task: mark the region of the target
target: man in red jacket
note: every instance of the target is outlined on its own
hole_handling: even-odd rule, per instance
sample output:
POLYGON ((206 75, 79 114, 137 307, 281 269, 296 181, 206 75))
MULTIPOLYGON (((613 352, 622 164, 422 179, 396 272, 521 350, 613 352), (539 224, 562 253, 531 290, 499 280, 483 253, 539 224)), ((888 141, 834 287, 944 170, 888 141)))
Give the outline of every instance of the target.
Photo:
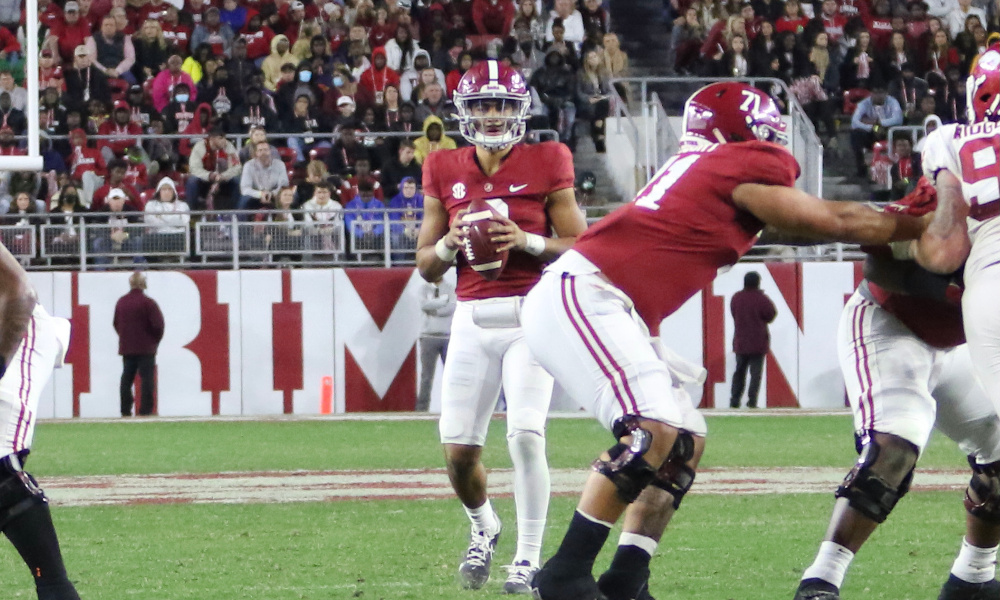
POLYGON ((123 358, 123 372, 120 385, 121 413, 123 417, 131 416, 134 399, 132 389, 136 372, 141 376, 141 401, 138 407, 138 416, 148 416, 153 414, 153 392, 156 349, 164 334, 164 322, 162 313, 156 302, 144 294, 146 287, 146 279, 142 272, 136 270, 129 280, 131 291, 117 301, 113 324, 119 336, 119 353, 123 358))
POLYGON ((131 120, 131 108, 125 100, 116 100, 114 104, 112 118, 105 121, 98 130, 98 134, 114 136, 113 138, 100 140, 99 147, 107 163, 117 158, 122 158, 132 147, 138 147, 138 136, 142 135, 142 128, 136 123, 131 120))
POLYGON ((378 47, 372 51, 372 65, 362 73, 359 79, 358 87, 368 91, 374 99, 375 104, 381 106, 384 102, 384 91, 389 84, 398 88, 400 84, 399 75, 392 69, 387 66, 387 59, 384 47, 378 47))
POLYGON ((500 36, 505 38, 509 35, 516 13, 516 8, 512 0, 474 0, 472 6, 473 19, 478 35, 500 36))
POLYGON ((739 408, 746 383, 746 373, 750 371, 750 384, 748 392, 748 408, 757 408, 757 400, 760 387, 762 369, 769 347, 768 325, 776 318, 776 307, 760 288, 761 277, 755 270, 744 275, 744 288, 733 296, 730 307, 734 320, 734 331, 733 349, 736 356, 736 368, 732 381, 730 408, 739 408))

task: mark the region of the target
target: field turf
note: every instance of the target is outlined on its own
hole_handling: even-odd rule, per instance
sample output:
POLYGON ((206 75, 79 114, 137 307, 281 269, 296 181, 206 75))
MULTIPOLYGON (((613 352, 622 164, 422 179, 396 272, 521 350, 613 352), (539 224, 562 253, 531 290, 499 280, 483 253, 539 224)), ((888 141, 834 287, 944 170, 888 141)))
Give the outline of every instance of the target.
MULTIPOLYGON (((84 600, 391 599, 471 600, 499 596, 503 570, 480 592, 459 591, 454 574, 466 542, 467 520, 456 500, 368 500, 321 503, 210 505, 189 504, 54 508, 54 514, 68 568, 84 600)), ((40 423, 29 468, 42 482, 49 476, 160 473, 210 473, 226 471, 440 468, 441 456, 433 421, 332 422, 327 421, 158 422, 154 419, 138 423, 40 423)), ((653 561, 652 593, 659 600, 790 599, 802 570, 811 562, 829 517, 833 494, 705 495, 689 495, 653 561)), ((843 590, 844 599, 935 599, 960 543, 964 518, 960 492, 914 492, 905 498, 856 559, 843 590)), ((847 416, 736 417, 712 416, 704 466, 732 468, 786 466, 848 467, 855 458, 847 416)), ((591 420, 552 420, 548 451, 552 468, 584 468, 599 451, 610 445, 610 437, 591 420)), ((1 598, 34 599, 30 575, 9 544, 0 543, 1 598)), ((552 502, 544 556, 551 556, 564 531, 577 499, 557 496, 552 502)), ((961 470, 965 460, 951 442, 936 436, 921 462, 921 466, 961 470)), ((508 468, 503 421, 494 421, 484 459, 489 467, 508 468)), ((512 499, 494 501, 508 528, 497 555, 498 565, 510 560, 514 545, 514 513, 512 499)), ((599 569, 611 559, 608 552, 598 560, 599 569)))

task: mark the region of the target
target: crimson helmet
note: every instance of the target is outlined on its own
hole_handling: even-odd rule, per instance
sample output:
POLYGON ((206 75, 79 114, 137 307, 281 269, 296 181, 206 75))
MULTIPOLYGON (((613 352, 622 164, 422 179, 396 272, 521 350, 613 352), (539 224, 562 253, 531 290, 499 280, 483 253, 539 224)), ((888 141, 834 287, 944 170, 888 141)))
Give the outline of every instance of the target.
POLYGON ((966 88, 968 117, 970 124, 982 121, 1000 121, 1000 52, 995 49, 990 49, 980 56, 975 66, 968 77, 966 88))
POLYGON ((471 67, 462 77, 455 91, 453 99, 458 113, 460 132, 468 142, 492 149, 499 149, 521 140, 525 134, 531 102, 531 96, 521 72, 491 59, 480 62, 471 67), (490 115, 490 108, 495 108, 495 112, 490 115))
POLYGON ((719 82, 703 87, 688 100, 685 106, 683 125, 683 135, 700 138, 712 143, 723 143, 756 140, 787 144, 786 126, 776 105, 768 95, 751 86, 736 82, 719 82))

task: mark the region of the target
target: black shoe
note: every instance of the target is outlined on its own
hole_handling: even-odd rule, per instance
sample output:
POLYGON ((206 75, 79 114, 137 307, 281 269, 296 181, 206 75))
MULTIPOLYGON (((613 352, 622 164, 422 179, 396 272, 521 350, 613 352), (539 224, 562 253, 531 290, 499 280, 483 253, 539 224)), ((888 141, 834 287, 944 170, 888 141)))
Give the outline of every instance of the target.
POLYGON ((552 567, 554 561, 550 561, 536 573, 531 585, 532 593, 535 600, 609 600, 600 590, 596 582, 591 574, 564 576, 557 567, 552 567))
POLYGON ((637 589, 634 582, 637 577, 627 574, 610 570, 601 575, 598 581, 598 587, 608 600, 654 600, 649 591, 648 584, 649 570, 642 574, 642 582, 637 589))
POLYGON ((942 587, 938 600, 1000 600, 1000 581, 992 580, 982 583, 970 583, 958 578, 954 575, 949 575, 948 579, 942 587))
POLYGON ((811 578, 802 581, 793 600, 840 600, 839 589, 832 584, 823 580, 816 578, 811 578))

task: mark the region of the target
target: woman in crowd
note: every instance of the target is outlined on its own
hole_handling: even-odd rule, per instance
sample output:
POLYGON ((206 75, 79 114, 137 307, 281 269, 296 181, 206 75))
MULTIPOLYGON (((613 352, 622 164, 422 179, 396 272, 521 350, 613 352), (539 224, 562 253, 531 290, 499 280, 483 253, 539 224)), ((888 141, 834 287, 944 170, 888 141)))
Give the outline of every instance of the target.
POLYGON ((841 88, 845 90, 860 88, 868 88, 869 82, 880 70, 878 64, 874 59, 870 33, 862 29, 857 35, 855 46, 849 50, 841 67, 841 88))
POLYGON ((905 35, 901 31, 896 31, 891 34, 888 50, 882 55, 881 60, 880 67, 887 80, 897 79, 900 75, 902 64, 916 64, 905 35))
POLYGON ((743 78, 749 76, 749 64, 746 37, 740 34, 736 34, 729 39, 729 48, 724 52, 718 52, 710 63, 707 71, 710 76, 722 78, 729 77, 743 78))
POLYGON ((760 23, 760 30, 757 35, 750 44, 749 58, 751 75, 758 76, 770 71, 771 60, 775 57, 777 48, 777 40, 773 23, 769 21, 765 20, 760 23))
POLYGON ((378 131, 391 131, 394 125, 399 121, 400 117, 399 111, 401 102, 400 91, 395 85, 388 84, 384 92, 384 103, 381 108, 381 113, 378 117, 378 131))
POLYGON ((699 12, 697 8, 691 7, 685 11, 684 16, 676 21, 671 37, 672 53, 674 57, 674 69, 676 73, 683 75, 690 74, 696 70, 700 53, 700 49, 704 41, 705 30, 699 18, 699 12))
POLYGON ((932 42, 928 52, 926 78, 931 87, 938 87, 947 84, 946 73, 949 67, 961 65, 957 49, 951 45, 948 33, 944 28, 939 28, 933 35, 932 42))
POLYGON ((62 188, 58 196, 58 206, 51 211, 49 219, 50 224, 58 227, 46 230, 46 250, 53 255, 78 255, 80 250, 79 224, 82 220, 85 209, 80 200, 79 189, 71 182, 62 188))
POLYGON ((610 106, 610 88, 607 74, 600 51, 592 50, 585 54, 582 66, 577 77, 578 113, 578 118, 590 121, 590 132, 597 153, 605 153, 605 128, 610 106))
POLYGON ((395 32, 395 36, 385 44, 385 48, 387 63, 388 67, 399 73, 408 69, 412 68, 413 59, 415 54, 419 47, 413 38, 412 33, 408 27, 404 25, 397 25, 395 32))
POLYGON ((536 48, 540 50, 544 42, 545 30, 545 20, 538 14, 535 0, 519 0, 518 7, 512 29, 523 29, 528 31, 536 48))
POLYGON ((790 32, 799 35, 803 30, 810 20, 801 11, 801 7, 798 0, 786 0, 784 7, 784 15, 775 22, 775 28, 778 33, 783 33, 790 32))
POLYGON ((132 68, 132 72, 137 81, 141 83, 156 76, 160 71, 165 70, 168 56, 166 40, 160 23, 153 19, 147 19, 143 24, 139 33, 133 37, 133 41, 135 53, 135 62, 132 68))

